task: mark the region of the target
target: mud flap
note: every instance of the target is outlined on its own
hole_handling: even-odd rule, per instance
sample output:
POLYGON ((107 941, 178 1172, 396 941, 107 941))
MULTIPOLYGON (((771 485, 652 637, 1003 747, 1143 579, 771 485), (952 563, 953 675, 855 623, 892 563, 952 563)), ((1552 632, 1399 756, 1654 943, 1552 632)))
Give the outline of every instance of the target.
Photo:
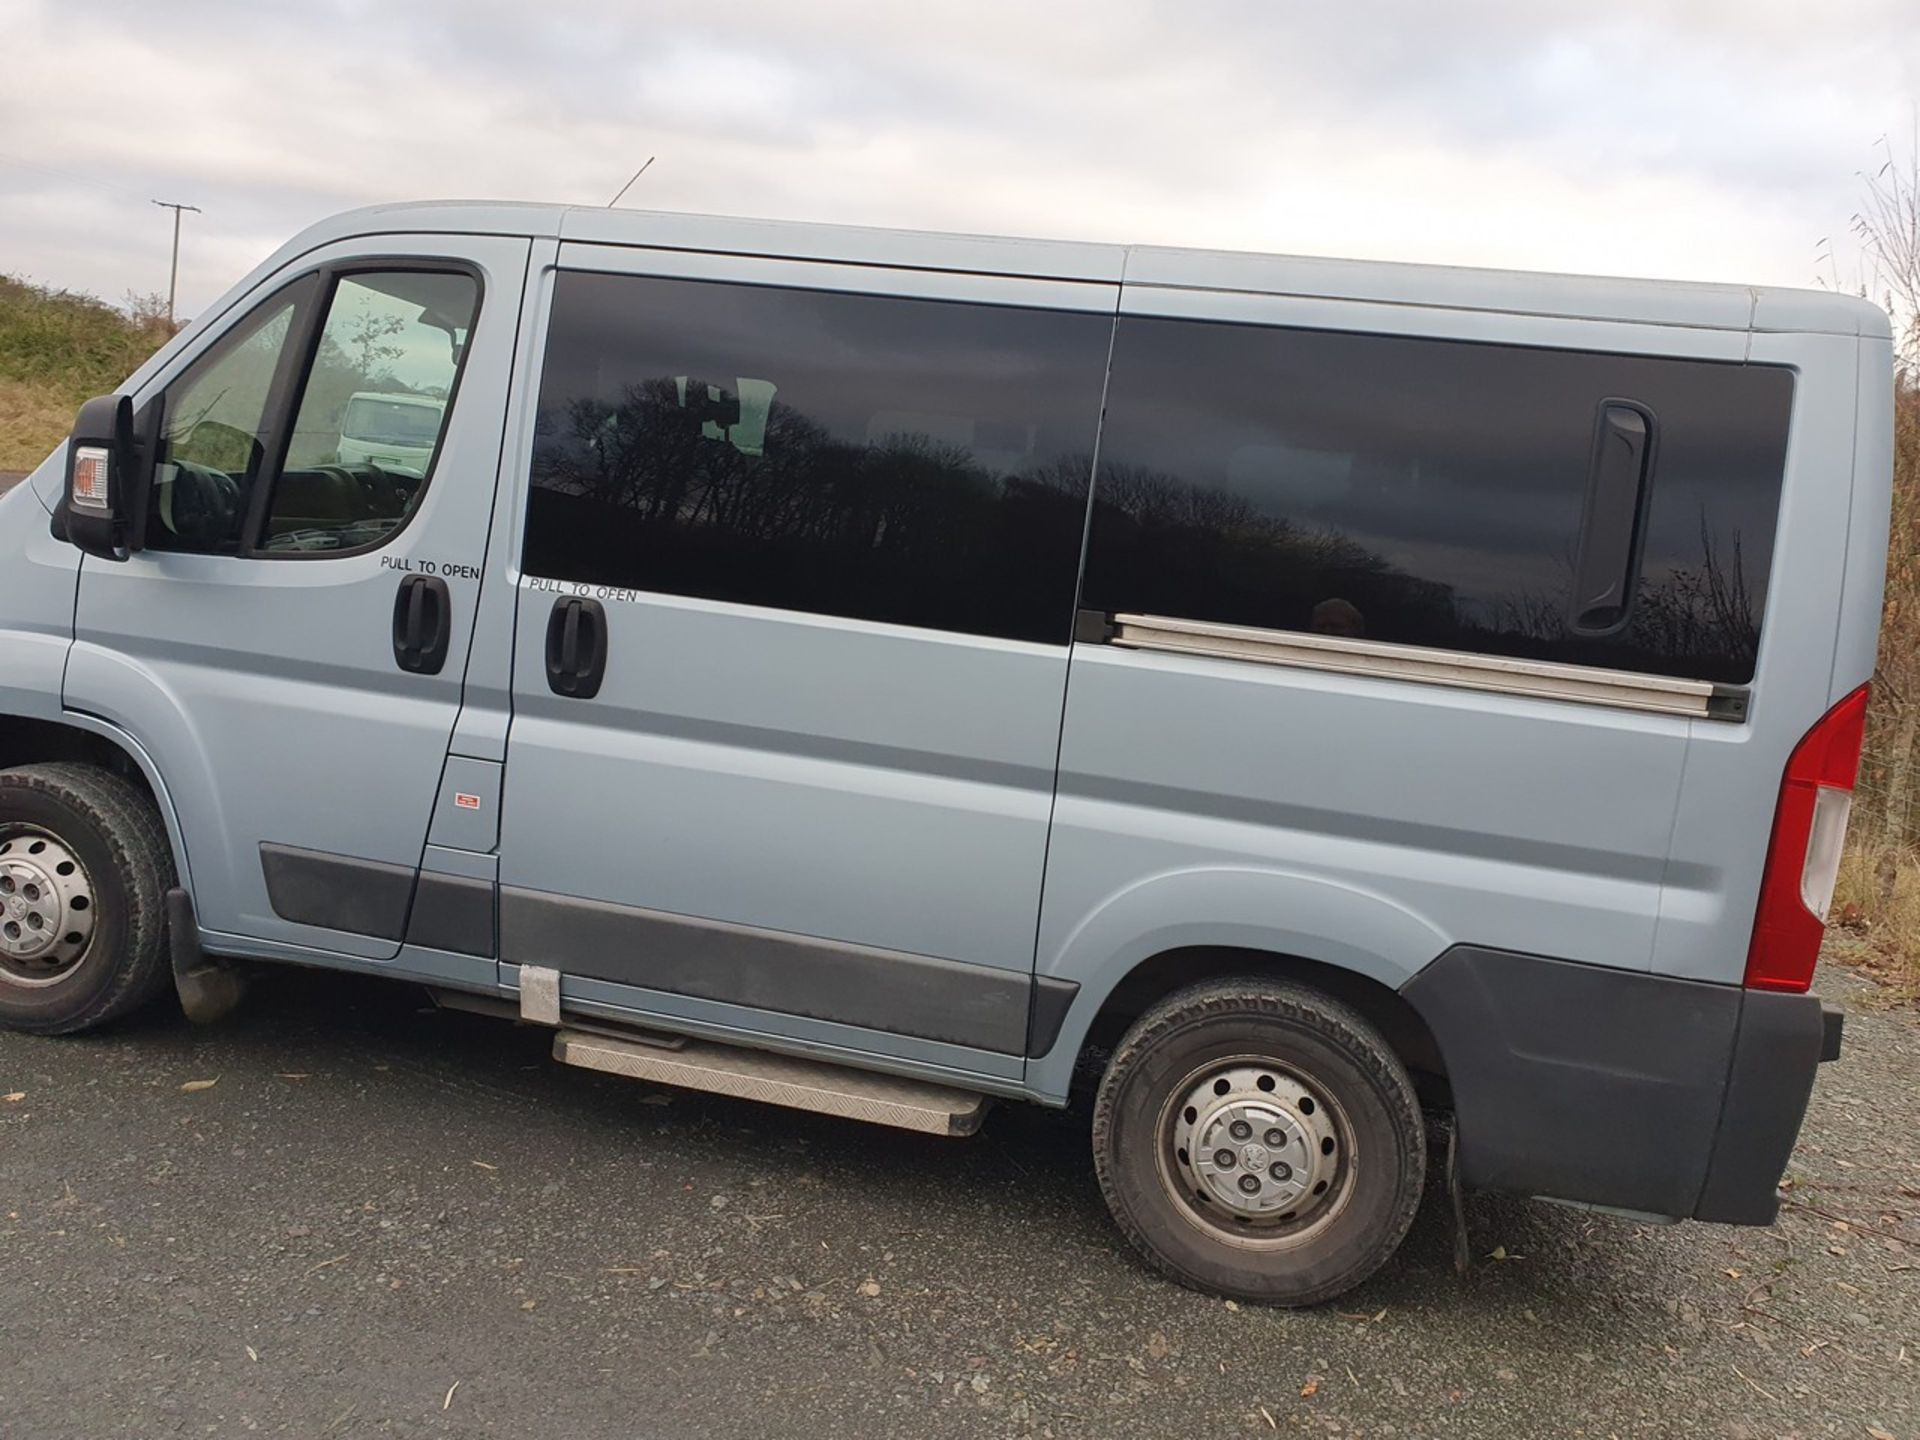
POLYGON ((1446 1184, 1453 1223, 1453 1257, 1456 1273, 1465 1276, 1472 1265, 1471 1249, 1458 1162, 1458 1139, 1457 1126, 1449 1120, 1445 1168, 1446 1184))
POLYGON ((184 1014, 194 1024, 211 1024, 224 1018, 236 1008, 245 992, 244 974, 233 964, 204 954, 199 944, 197 921, 191 897, 184 889, 176 887, 167 891, 166 904, 171 960, 175 986, 184 1014))

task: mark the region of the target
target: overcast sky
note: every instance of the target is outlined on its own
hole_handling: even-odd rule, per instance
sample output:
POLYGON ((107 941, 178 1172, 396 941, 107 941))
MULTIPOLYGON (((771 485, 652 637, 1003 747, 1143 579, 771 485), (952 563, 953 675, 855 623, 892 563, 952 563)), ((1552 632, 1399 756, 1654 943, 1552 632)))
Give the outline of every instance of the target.
MULTIPOLYGON (((1920 3, 1914 0, 1380 0, 1333 4, 1285 0, 669 0, 0 0, 0 270, 109 297, 165 289, 169 218, 150 198, 189 202, 181 272, 181 313, 190 315, 308 221, 341 208, 394 199, 463 196, 604 204, 648 154, 660 157, 626 201, 636 207, 952 229, 1796 285, 1815 283, 1818 242, 1843 235, 1882 136, 1908 147, 1920 94, 1920 3)), ((1858 267, 1843 244, 1839 277, 1853 284, 1858 267)))

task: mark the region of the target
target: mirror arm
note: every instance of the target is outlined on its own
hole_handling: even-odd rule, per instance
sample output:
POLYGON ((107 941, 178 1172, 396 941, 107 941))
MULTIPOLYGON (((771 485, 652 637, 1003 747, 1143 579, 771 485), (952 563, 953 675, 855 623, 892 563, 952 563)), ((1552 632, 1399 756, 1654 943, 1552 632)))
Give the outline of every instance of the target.
POLYGON ((134 424, 135 435, 126 469, 127 478, 122 492, 125 498, 124 546, 129 555, 145 549, 151 501, 163 439, 165 410, 164 393, 149 400, 134 424))

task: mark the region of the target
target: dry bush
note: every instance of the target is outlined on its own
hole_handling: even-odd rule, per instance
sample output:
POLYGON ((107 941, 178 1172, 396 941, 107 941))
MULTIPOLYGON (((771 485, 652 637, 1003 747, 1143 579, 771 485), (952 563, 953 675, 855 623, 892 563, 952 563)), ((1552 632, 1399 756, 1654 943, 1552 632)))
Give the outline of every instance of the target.
POLYGON ((1861 290, 1881 303, 1893 319, 1897 357, 1894 484, 1886 596, 1861 775, 1834 908, 1840 927, 1859 936, 1867 945, 1835 947, 1845 956, 1865 959, 1908 998, 1920 999, 1920 142, 1903 158, 1883 140, 1884 163, 1864 180, 1863 207, 1851 222, 1866 271, 1861 290))
POLYGON ((1897 398, 1892 529, 1883 624, 1861 773, 1835 907, 1839 923, 1868 941, 1868 955, 1907 996, 1920 999, 1920 389, 1906 384, 1897 398))
POLYGON ((111 392, 170 336, 162 301, 129 296, 129 314, 89 297, 42 287, 0 274, 0 470, 27 470, 38 464, 68 433, 80 402, 94 395, 111 392))

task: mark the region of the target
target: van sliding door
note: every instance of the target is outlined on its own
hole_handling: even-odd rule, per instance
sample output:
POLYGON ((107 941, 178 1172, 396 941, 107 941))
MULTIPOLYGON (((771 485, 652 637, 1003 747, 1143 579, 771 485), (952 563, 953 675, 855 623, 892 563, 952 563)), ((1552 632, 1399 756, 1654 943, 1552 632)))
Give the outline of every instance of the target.
POLYGON ((1117 292, 1113 285, 951 275, 565 245, 554 277, 530 466, 501 853, 502 980, 515 985, 520 964, 557 968, 569 1007, 668 1016, 1008 1079, 1020 1075, 1027 1046, 1032 961, 1087 492, 1117 292))

